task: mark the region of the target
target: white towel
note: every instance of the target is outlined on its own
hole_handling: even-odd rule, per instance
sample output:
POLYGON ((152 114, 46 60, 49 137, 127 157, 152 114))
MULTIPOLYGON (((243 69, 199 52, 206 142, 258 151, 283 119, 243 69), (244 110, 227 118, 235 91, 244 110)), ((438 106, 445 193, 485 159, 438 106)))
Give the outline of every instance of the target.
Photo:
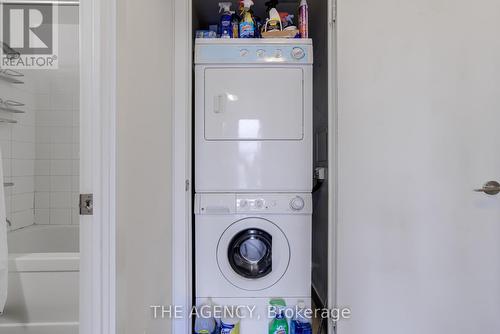
POLYGON ((3 171, 3 163, 1 149, 0 152, 0 314, 3 313, 7 297, 8 269, 8 258, 7 235, 6 211, 5 202, 5 196, 3 182, 4 182, 3 171))

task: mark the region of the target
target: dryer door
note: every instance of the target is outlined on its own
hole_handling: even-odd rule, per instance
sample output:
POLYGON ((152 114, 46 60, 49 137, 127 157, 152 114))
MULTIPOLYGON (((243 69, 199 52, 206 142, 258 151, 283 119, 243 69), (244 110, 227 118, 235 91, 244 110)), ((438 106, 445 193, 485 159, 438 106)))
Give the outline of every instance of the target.
POLYGON ((205 92, 204 114, 205 140, 301 140, 303 136, 303 114, 304 106, 303 69, 296 67, 255 67, 243 68, 239 67, 225 68, 205 68, 204 94, 205 92))
POLYGON ((226 229, 219 240, 217 248, 217 262, 222 275, 233 285, 243 290, 256 291, 263 290, 274 285, 286 274, 290 261, 290 248, 288 240, 283 232, 277 225, 270 221, 262 218, 245 218, 234 223, 226 229))

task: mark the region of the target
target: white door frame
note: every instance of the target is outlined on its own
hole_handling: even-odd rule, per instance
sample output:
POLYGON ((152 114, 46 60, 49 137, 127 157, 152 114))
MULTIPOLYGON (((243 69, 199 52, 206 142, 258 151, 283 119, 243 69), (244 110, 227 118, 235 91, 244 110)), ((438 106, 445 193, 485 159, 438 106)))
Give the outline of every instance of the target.
MULTIPOLYGON (((193 298, 192 293, 193 286, 192 277, 192 241, 191 237, 192 209, 191 187, 192 183, 192 123, 192 38, 192 0, 174 0, 174 14, 175 20, 173 24, 176 28, 174 36, 174 94, 172 132, 173 162, 173 184, 172 195, 173 199, 172 222, 173 226, 172 247, 172 291, 173 299, 172 304, 187 310, 191 307, 193 298)), ((329 116, 329 191, 331 198, 329 209, 329 228, 331 232, 329 238, 329 304, 330 309, 336 305, 335 277, 336 259, 335 243, 336 219, 336 186, 337 182, 336 169, 337 162, 336 149, 337 136, 336 125, 337 116, 336 103, 336 59, 332 56, 329 62, 330 70, 329 79, 330 83, 329 102, 330 107, 329 116)), ((328 49, 331 56, 336 54, 336 48, 334 23, 335 15, 335 0, 329 0, 329 22, 331 22, 330 34, 328 49)), ((185 318, 172 320, 172 334, 183 334, 191 332, 191 319, 185 318)), ((334 333, 333 326, 330 326, 330 333, 334 333)))
MULTIPOLYGON (((328 240, 328 303, 327 307, 331 309, 337 307, 337 243, 337 225, 338 219, 337 212, 338 194, 337 190, 338 178, 338 157, 337 153, 338 135, 338 131, 337 88, 337 31, 336 27, 337 11, 337 0, 328 0, 328 22, 329 26, 328 33, 328 67, 329 71, 328 76, 329 91, 328 96, 328 104, 329 108, 328 115, 328 190, 329 197, 328 218, 329 235, 328 240)), ((337 332, 335 324, 330 323, 328 329, 329 334, 333 334, 337 332)))
MULTIPOLYGON (((192 128, 191 124, 192 112, 192 0, 174 0, 174 18, 173 26, 176 27, 174 37, 174 59, 173 68, 174 72, 173 85, 174 89, 172 131, 172 141, 173 163, 172 180, 173 184, 172 195, 173 200, 172 213, 173 230, 172 235, 172 263, 173 267, 172 274, 172 304, 182 308, 186 311, 192 306, 192 241, 191 237, 192 209, 191 187, 192 183, 192 155, 191 142, 192 128)), ((178 334, 191 333, 191 320, 186 317, 182 319, 173 319, 172 324, 172 334, 178 334)))
POLYGON ((115 201, 115 151, 116 77, 116 9, 115 0, 82 0, 80 6, 80 193, 94 193, 94 216, 80 216, 80 334, 115 334, 115 201))

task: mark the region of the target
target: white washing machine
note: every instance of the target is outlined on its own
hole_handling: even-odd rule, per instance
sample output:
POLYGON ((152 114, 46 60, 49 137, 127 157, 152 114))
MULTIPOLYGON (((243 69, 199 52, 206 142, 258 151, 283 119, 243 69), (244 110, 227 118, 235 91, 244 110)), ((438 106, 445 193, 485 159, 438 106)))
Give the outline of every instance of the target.
POLYGON ((311 40, 301 39, 258 39, 200 39, 196 41, 195 52, 195 192, 310 192, 312 188, 312 76, 313 52, 311 40))
POLYGON ((311 194, 306 193, 286 194, 239 194, 197 194, 195 202, 195 273, 196 305, 203 305, 210 298, 215 304, 223 306, 235 306, 244 305, 257 307, 256 313, 241 320, 241 333, 267 333, 269 320, 267 316, 267 306, 271 298, 278 297, 284 298, 291 308, 301 300, 310 306, 311 290, 311 224, 312 202, 311 194))

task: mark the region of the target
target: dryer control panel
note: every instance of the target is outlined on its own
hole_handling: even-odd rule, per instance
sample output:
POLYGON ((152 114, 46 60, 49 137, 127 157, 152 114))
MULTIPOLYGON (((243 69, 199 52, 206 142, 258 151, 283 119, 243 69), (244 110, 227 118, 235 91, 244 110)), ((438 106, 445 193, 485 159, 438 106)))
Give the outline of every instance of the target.
POLYGON ((195 201, 195 214, 223 215, 228 214, 312 214, 312 197, 310 193, 298 193, 296 194, 196 194, 195 201))
POLYGON ((221 63, 226 64, 230 63, 237 64, 263 64, 312 64, 313 60, 312 41, 307 39, 213 39, 197 39, 195 49, 195 64, 216 64, 221 63))

